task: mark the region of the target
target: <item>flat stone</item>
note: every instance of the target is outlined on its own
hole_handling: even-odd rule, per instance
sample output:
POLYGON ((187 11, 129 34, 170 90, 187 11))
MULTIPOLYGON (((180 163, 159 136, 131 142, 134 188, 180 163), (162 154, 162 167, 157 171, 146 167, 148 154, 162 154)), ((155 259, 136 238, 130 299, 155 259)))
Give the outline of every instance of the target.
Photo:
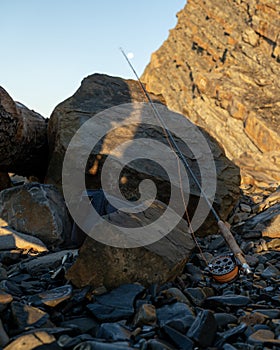
POLYGON ((280 304, 280 295, 275 295, 274 297, 273 295, 271 299, 275 302, 279 304, 280 304))
POLYGON ((33 307, 28 305, 13 301, 11 305, 11 309, 13 316, 13 318, 17 326, 20 330, 24 330, 29 328, 32 327, 40 327, 45 324, 48 320, 49 319, 49 315, 45 312, 38 308, 33 307))
POLYGON ((238 336, 238 335, 242 334, 246 331, 247 327, 247 325, 245 324, 240 324, 240 325, 229 329, 229 330, 222 332, 218 333, 217 339, 215 343, 215 347, 216 345, 219 349, 227 340, 234 341, 238 336))
POLYGON ((15 340, 13 341, 4 348, 4 350, 13 350, 17 349, 24 350, 34 350, 47 345, 46 349, 55 350, 59 350, 60 348, 56 343, 55 337, 45 332, 39 331, 31 334, 23 335, 22 335, 15 340))
POLYGON ((40 293, 38 296, 43 304, 52 307, 54 307, 64 301, 70 298, 72 294, 72 286, 70 285, 67 285, 59 287, 40 293))
POLYGON ((272 278, 279 277, 280 275, 280 270, 273 266, 268 266, 268 267, 264 269, 265 270, 261 273, 261 277, 266 278, 272 278))
POLYGON ((261 313, 254 311, 253 313, 247 314, 239 318, 239 322, 242 323, 246 324, 248 326, 252 326, 256 324, 261 324, 265 322, 269 317, 261 313))
POLYGON ((166 290, 161 293, 166 296, 168 298, 175 298, 178 302, 182 302, 187 304, 191 304, 190 303, 188 299, 183 293, 180 289, 176 288, 170 288, 166 290))
POLYGON ((242 234, 242 238, 245 239, 256 239, 262 237, 262 236, 261 232, 256 230, 257 231, 251 230, 253 231, 246 232, 242 234))
POLYGON ((8 266, 12 264, 14 264, 19 261, 23 254, 22 255, 22 251, 13 249, 14 250, 10 250, 0 251, 0 262, 8 266))
POLYGON ((217 328, 216 320, 215 320, 213 312, 208 310, 202 310, 204 311, 200 311, 195 320, 193 324, 187 333, 187 336, 192 339, 202 347, 208 347, 212 345, 216 336, 217 328))
POLYGON ((32 280, 25 281, 21 281, 19 285, 24 295, 29 294, 31 294, 43 292, 43 291, 45 288, 45 284, 37 280, 31 279, 32 280))
POLYGON ((0 290, 0 312, 1 312, 6 309, 9 304, 13 301, 13 296, 11 294, 7 293, 4 291, 0 290))
POLYGON ((244 222, 248 219, 249 215, 248 213, 240 212, 238 213, 236 213, 232 218, 232 223, 235 225, 240 225, 244 224, 244 222))
POLYGON ((249 330, 247 331, 250 331, 250 334, 248 333, 250 335, 254 333, 255 331, 262 330, 271 330, 271 326, 270 328, 269 325, 265 324, 256 324, 249 330))
POLYGON ((49 270, 52 270, 58 267, 62 264, 62 259, 66 257, 67 256, 76 256, 78 251, 79 250, 73 249, 75 250, 62 250, 54 253, 50 253, 46 255, 40 256, 26 262, 24 262, 20 263, 20 269, 24 269, 32 275, 45 272, 49 272, 49 270))
POLYGON ((183 317, 179 319, 179 318, 169 320, 166 324, 167 325, 174 329, 183 334, 186 334, 189 329, 192 325, 195 319, 195 316, 189 315, 187 315, 183 317))
POLYGON ((203 268, 204 268, 209 265, 207 264, 215 257, 209 252, 205 252, 205 250, 202 254, 200 253, 196 254, 196 258, 198 261, 199 265, 203 268))
POLYGON ((105 294, 96 296, 96 302, 87 305, 87 307, 90 311, 98 320, 107 322, 109 321, 114 322, 122 319, 126 319, 134 314, 134 301, 136 297, 144 291, 144 287, 140 285, 136 284, 126 284, 119 287, 105 294))
POLYGON ((60 347, 68 349, 69 348, 71 349, 77 347, 87 341, 92 341, 94 340, 93 336, 92 336, 88 334, 81 334, 77 336, 73 337, 70 337, 70 336, 66 334, 62 334, 59 338, 57 342, 60 347))
POLYGON ((78 330, 78 332, 85 333, 89 332, 94 329, 97 328, 98 324, 93 318, 87 317, 80 317, 76 318, 73 318, 73 319, 61 322, 60 325, 61 327, 70 328, 75 329, 73 330, 78 330))
POLYGON ((97 338, 106 339, 106 340, 115 341, 122 341, 129 340, 131 336, 131 332, 122 325, 123 324, 117 323, 104 323, 102 324, 101 324, 99 329, 97 333, 97 338))
POLYGON ((172 342, 173 343, 181 350, 188 350, 193 348, 193 342, 190 338, 167 325, 164 325, 162 329, 164 332, 172 342))
POLYGON ((4 280, 0 282, 0 289, 7 293, 18 297, 22 296, 23 292, 19 285, 18 284, 8 280, 4 280))
POLYGON ((214 316, 218 327, 223 327, 229 324, 237 324, 238 320, 237 317, 232 314, 228 313, 215 313, 214 316))
POLYGON ((27 273, 23 273, 19 271, 18 272, 14 271, 13 270, 13 275, 11 276, 9 276, 9 281, 12 281, 16 283, 21 283, 23 281, 27 281, 32 279, 32 278, 31 274, 27 273))
POLYGON ((279 238, 280 226, 280 217, 279 213, 280 207, 280 203, 277 203, 247 220, 245 224, 242 227, 238 228, 238 232, 242 233, 246 233, 251 231, 258 232, 261 236, 266 237, 275 238, 279 238))
POLYGON ((150 325, 155 325, 157 319, 155 306, 151 304, 144 304, 140 306, 136 313, 134 317, 133 323, 135 326, 150 325))
POLYGON ((271 319, 273 319, 280 318, 280 309, 256 309, 252 312, 254 313, 261 314, 266 316, 271 319))
POLYGON ((9 340, 9 337, 6 331, 3 326, 2 320, 0 318, 0 347, 3 347, 8 344, 9 340))
MULTIPOLYGON (((274 333, 270 330, 259 330, 249 336, 248 341, 250 344, 261 345, 269 341, 274 341, 274 337, 275 337, 274 333)), ((280 345, 280 341, 279 339, 279 343, 280 345)))
POLYGON ((205 278, 204 277, 202 273, 200 268, 191 263, 187 263, 185 267, 185 272, 189 274, 189 277, 192 281, 197 282, 201 281, 205 278))
POLYGON ((246 255, 245 257, 247 262, 251 268, 252 267, 253 267, 257 266, 259 261, 257 257, 253 255, 246 255))
POLYGON ((223 295, 221 296, 215 296, 209 297, 204 301, 204 305, 214 307, 221 306, 240 307, 245 306, 251 302, 251 300, 249 297, 238 295, 223 295))
POLYGON ((163 326, 170 321, 178 319, 178 320, 182 319, 187 316, 194 316, 194 314, 192 310, 189 306, 184 303, 176 302, 176 303, 169 305, 162 306, 162 307, 157 309, 156 312, 159 325, 161 327, 163 326))
POLYGON ((280 339, 280 326, 279 328, 280 324, 280 320, 279 318, 277 319, 273 319, 271 320, 271 324, 276 328, 275 331, 275 333, 278 339, 280 339))
POLYGON ((248 213, 251 213, 251 209, 252 210, 250 206, 250 205, 244 203, 240 203, 240 207, 241 211, 248 213))
POLYGON ((208 249, 211 251, 217 250, 225 246, 226 244, 224 239, 223 236, 218 236, 218 237, 211 241, 210 245, 209 245, 208 249))
POLYGON ((184 291, 184 292, 193 304, 197 306, 201 306, 206 298, 212 295, 214 295, 214 293, 213 289, 206 287, 202 288, 199 287, 195 288, 186 288, 184 291))
POLYGON ((256 275, 257 274, 259 274, 263 273, 264 269, 265 269, 263 264, 261 263, 259 264, 258 264, 255 270, 256 275))
POLYGON ((0 264, 0 281, 3 280, 7 279, 8 275, 7 276, 7 271, 3 266, 2 268, 0 264))

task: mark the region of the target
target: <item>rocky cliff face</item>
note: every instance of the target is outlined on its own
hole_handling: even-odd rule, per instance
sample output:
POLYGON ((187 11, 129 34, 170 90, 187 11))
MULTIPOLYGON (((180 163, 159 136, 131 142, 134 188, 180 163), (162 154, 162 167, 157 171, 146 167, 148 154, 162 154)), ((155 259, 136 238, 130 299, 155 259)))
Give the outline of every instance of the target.
POLYGON ((150 64, 146 68, 142 77, 149 91, 162 94, 166 100, 169 108, 184 114, 194 122, 204 128, 222 144, 228 157, 241 167, 244 183, 263 185, 279 183, 279 148, 280 144, 279 129, 280 100, 279 96, 280 50, 280 19, 279 15, 280 1, 270 0, 236 0, 232 1, 196 0, 189 0, 184 9, 178 13, 178 23, 162 46, 152 55, 150 64))

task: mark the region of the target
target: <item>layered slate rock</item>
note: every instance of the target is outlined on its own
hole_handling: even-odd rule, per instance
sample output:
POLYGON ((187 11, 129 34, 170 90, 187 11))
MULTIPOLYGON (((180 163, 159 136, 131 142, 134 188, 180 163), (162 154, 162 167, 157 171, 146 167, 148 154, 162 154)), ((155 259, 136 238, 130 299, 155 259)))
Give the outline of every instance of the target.
MULTIPOLYGON (((47 168, 48 157, 47 134, 47 120, 37 113, 29 109, 22 104, 14 101, 4 89, 0 86, 0 172, 12 172, 25 176, 34 175, 43 178, 47 168)), ((2 184, 3 174, 0 174, 0 188, 3 188, 2 184)))
POLYGON ((6 345, 5 350, 12 350, 18 348, 18 349, 27 350, 42 348, 42 347, 51 349, 52 348, 54 349, 58 347, 54 344, 54 347, 51 343, 55 343, 55 336, 51 335, 44 331, 39 331, 31 334, 29 334, 23 335, 17 338, 13 341, 7 346, 6 345))
POLYGON ((71 227, 71 221, 62 196, 58 190, 52 185, 47 185, 36 183, 32 183, 18 186, 1 191, 0 196, 0 215, 2 219, 6 221, 8 225, 17 231, 37 237, 48 246, 50 246, 62 243, 70 237, 71 227))
POLYGON ((133 315, 135 311, 134 308, 134 302, 137 296, 144 292, 144 288, 139 284, 126 284, 122 285, 108 293, 98 296, 96 296, 96 300, 93 304, 89 304, 87 307, 94 316, 98 321, 109 322, 127 319, 133 315))
MULTIPOLYGON (((73 156, 73 167, 69 171, 69 178, 80 165, 80 159, 85 156, 85 150, 93 139, 104 126, 103 114, 99 113, 111 107, 121 105, 125 113, 126 103, 146 101, 137 81, 129 80, 99 74, 95 74, 84 79, 80 87, 74 95, 57 106, 50 118, 49 127, 50 161, 46 181, 61 187, 62 183, 62 169, 65 153, 70 141, 80 127, 92 118, 92 132, 84 137, 78 153, 73 156)), ((148 125, 139 123, 132 123, 121 126, 107 133, 93 149, 89 158, 85 171, 86 184, 88 188, 95 189, 101 188, 101 174, 106 178, 108 183, 115 181, 112 168, 102 173, 102 167, 108 156, 112 154, 115 148, 127 142, 142 141, 138 154, 144 159, 157 158, 166 163, 172 152, 162 152, 158 154, 150 144, 151 140, 160 142, 170 148, 166 140, 166 136, 160 127, 148 125)), ((207 168, 207 154, 200 149, 201 146, 194 133, 189 139, 200 155, 201 159, 196 158, 186 143, 174 135, 175 139, 189 163, 192 170, 198 178, 200 177, 199 160, 208 176, 204 180, 209 188, 218 182, 214 205, 224 220, 233 207, 239 194, 239 169, 230 161, 226 158, 222 149, 208 134, 202 131, 204 138, 210 146, 209 151, 214 158, 217 176, 211 177, 207 168)), ((118 161, 123 167, 119 184, 123 195, 128 199, 134 200, 139 198, 139 185, 143 179, 151 179, 157 186, 157 199, 168 204, 170 196, 170 180, 177 171, 176 164, 170 174, 154 163, 142 159, 138 162, 130 162, 127 166, 119 156, 118 161)), ((195 211, 201 194, 191 176, 188 173, 189 188, 184 188, 190 197, 188 208, 191 217, 195 211)), ((211 214, 200 233, 204 235, 216 230, 211 214)), ((155 124, 158 124, 149 106, 141 112, 146 116, 155 119, 155 124)), ((120 116, 109 110, 108 113, 112 113, 112 126, 118 125, 120 116)), ((151 94, 151 98, 156 102, 164 102, 160 96, 151 94)), ((175 130, 179 128, 187 131, 188 125, 174 125, 175 130)), ((180 197, 180 183, 176 183, 177 189, 180 197)), ((125 152, 129 154, 131 146, 127 146, 125 152)), ((70 186, 69 191, 75 190, 76 186, 70 186)))
MULTIPOLYGON (((189 256, 194 247, 194 242, 191 235, 188 232, 188 225, 183 219, 168 235, 164 236, 157 242, 144 246, 140 246, 133 248, 120 248, 111 245, 118 243, 118 238, 123 236, 121 229, 114 225, 122 224, 132 228, 132 237, 133 235, 133 226, 145 228, 149 224, 152 218, 157 217, 165 211, 166 207, 163 203, 155 202, 152 206, 152 213, 150 218, 142 212, 135 214, 121 212, 117 211, 107 216, 110 226, 103 222, 97 223, 93 228, 91 232, 93 237, 114 237, 115 241, 110 245, 103 244, 89 237, 85 241, 79 252, 78 259, 74 264, 67 272, 67 277, 75 286, 82 287, 89 285, 96 287, 103 286, 110 288, 116 287, 122 284, 137 282, 145 285, 149 285, 153 283, 163 283, 169 280, 173 280, 182 271, 189 256)), ((156 234, 161 235, 162 226, 158 226, 156 234)))
POLYGON ((48 250, 42 241, 35 237, 15 231, 10 227, 7 224, 4 220, 0 219, 0 250, 18 249, 22 249, 31 250, 39 252, 45 252, 48 250))
POLYGON ((209 132, 224 148, 228 157, 241 167, 243 180, 246 184, 254 184, 260 187, 279 183, 279 148, 280 144, 279 131, 279 118, 280 108, 278 92, 279 88, 280 59, 279 24, 279 1, 265 0, 261 1, 253 0, 238 1, 190 0, 178 14, 178 22, 175 28, 171 30, 168 38, 158 50, 151 55, 151 60, 142 77, 149 91, 163 95, 169 108, 182 113, 209 132))

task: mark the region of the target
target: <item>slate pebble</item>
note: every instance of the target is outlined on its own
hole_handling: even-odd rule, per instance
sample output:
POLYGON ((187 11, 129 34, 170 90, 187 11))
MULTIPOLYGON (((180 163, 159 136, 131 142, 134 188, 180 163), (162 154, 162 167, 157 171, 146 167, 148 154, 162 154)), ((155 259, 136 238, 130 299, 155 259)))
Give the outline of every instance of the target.
POLYGON ((193 316, 194 314, 193 310, 187 305, 183 303, 178 302, 170 305, 166 305, 162 307, 157 309, 157 318, 159 326, 161 327, 163 326, 170 321, 175 320, 180 320, 187 316, 193 316))
MULTIPOLYGON (((123 285, 108 291, 101 286, 95 289, 88 287, 78 289, 65 279, 65 269, 75 261, 76 250, 55 251, 31 257, 18 251, 0 252, 0 319, 4 350, 13 350, 26 341, 29 347, 35 344, 43 349, 90 350, 125 350, 129 349, 148 350, 192 350, 196 349, 227 350, 264 350, 280 348, 280 289, 279 284, 280 252, 271 250, 278 247, 279 242, 261 238, 252 229, 252 233, 236 235, 239 244, 246 247, 253 242, 254 249, 248 249, 247 257, 253 271, 253 276, 245 276, 241 270, 237 279, 229 283, 219 284, 213 280, 200 253, 195 250, 184 269, 183 274, 173 281, 160 285, 154 284, 147 288, 137 283, 123 285)), ((227 252, 223 239, 217 236, 199 239, 207 257, 211 258, 227 252)))
POLYGON ((208 310, 204 310, 199 312, 195 320, 190 328, 187 333, 187 336, 195 341, 199 346, 204 347, 208 347, 212 345, 216 336, 217 326, 215 318, 213 312, 208 310))

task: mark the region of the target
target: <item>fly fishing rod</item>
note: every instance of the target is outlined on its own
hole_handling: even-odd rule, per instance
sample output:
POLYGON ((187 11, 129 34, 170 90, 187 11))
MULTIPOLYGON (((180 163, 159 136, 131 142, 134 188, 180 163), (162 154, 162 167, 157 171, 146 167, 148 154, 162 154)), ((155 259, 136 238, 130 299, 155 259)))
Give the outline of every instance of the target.
POLYGON ((160 123, 164 129, 171 145, 172 145, 176 154, 181 160, 185 168, 190 174, 198 188, 202 196, 206 202, 215 219, 220 230, 225 240, 235 257, 239 260, 241 265, 243 269, 246 274, 252 274, 251 270, 245 258, 243 253, 232 234, 230 230, 220 217, 210 202, 208 198, 196 176, 189 165, 186 159, 166 125, 158 110, 152 100, 150 96, 128 57, 127 56, 121 47, 120 50, 129 65, 135 76, 156 118, 160 123))

